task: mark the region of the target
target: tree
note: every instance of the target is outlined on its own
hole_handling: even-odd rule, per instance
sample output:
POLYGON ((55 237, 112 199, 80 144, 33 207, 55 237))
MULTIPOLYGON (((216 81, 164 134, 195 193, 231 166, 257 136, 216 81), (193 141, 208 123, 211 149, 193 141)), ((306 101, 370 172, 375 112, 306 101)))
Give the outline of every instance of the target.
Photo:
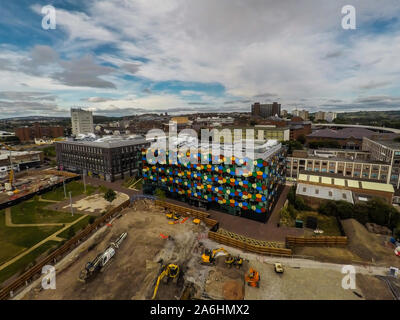
POLYGON ((352 204, 348 202, 341 200, 336 202, 337 212, 341 220, 342 219, 348 219, 353 217, 353 211, 354 209, 352 204))
POLYGON ((159 199, 161 200, 165 200, 166 196, 164 191, 158 188, 155 191, 155 196, 159 199))
POLYGON ((302 134, 298 136, 296 140, 302 144, 303 146, 306 142, 306 138, 304 134, 302 134))
POLYGON ((109 188, 105 193, 104 195, 104 199, 111 203, 112 202, 115 200, 117 195, 116 195, 115 191, 109 188))

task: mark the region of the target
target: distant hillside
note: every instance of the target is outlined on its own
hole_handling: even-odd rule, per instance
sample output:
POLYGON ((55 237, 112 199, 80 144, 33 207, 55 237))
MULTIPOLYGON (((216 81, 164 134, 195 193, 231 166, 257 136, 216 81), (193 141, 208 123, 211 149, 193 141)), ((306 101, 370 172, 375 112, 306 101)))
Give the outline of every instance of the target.
POLYGON ((400 129, 400 110, 396 111, 366 111, 352 112, 338 113, 337 119, 333 122, 340 124, 358 124, 378 126, 395 128, 400 129))

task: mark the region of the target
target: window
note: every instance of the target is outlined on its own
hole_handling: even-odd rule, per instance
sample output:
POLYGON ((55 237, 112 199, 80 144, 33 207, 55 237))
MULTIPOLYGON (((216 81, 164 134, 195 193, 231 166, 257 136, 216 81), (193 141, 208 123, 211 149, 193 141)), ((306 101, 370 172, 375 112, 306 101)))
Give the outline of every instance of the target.
POLYGON ((306 192, 306 187, 303 187, 303 192, 306 192))
POLYGON ((342 196, 343 199, 347 199, 347 197, 345 193, 343 193, 342 196))
POLYGON ((315 189, 315 194, 319 194, 319 189, 315 189))

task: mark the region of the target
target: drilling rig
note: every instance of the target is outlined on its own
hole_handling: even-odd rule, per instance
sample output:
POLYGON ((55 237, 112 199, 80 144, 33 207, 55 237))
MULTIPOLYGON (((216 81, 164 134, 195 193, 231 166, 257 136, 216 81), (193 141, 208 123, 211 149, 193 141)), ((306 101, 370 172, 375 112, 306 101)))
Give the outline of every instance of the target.
POLYGON ((87 280, 91 278, 99 272, 103 271, 105 266, 108 265, 111 259, 119 248, 121 244, 127 236, 127 232, 124 232, 114 241, 110 243, 110 244, 106 250, 98 255, 96 257, 93 261, 87 263, 85 269, 82 270, 79 276, 78 280, 82 282, 86 282, 87 280))

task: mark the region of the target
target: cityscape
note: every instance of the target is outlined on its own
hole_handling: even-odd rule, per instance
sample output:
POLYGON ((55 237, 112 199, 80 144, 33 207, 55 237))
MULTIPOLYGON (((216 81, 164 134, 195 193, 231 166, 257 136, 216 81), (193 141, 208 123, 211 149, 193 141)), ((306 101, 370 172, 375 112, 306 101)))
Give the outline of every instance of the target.
POLYGON ((142 306, 144 317, 244 314, 256 316, 264 314, 250 303, 258 301, 329 300, 333 301, 400 300, 400 114, 398 49, 400 4, 390 0, 383 7, 372 1, 351 3, 307 1, 152 1, 55 1, 51 3, 19 1, 0 4, 4 17, 0 23, 0 294, 1 300, 132 300, 152 303, 142 306), (253 308, 249 314, 241 308, 253 308))

